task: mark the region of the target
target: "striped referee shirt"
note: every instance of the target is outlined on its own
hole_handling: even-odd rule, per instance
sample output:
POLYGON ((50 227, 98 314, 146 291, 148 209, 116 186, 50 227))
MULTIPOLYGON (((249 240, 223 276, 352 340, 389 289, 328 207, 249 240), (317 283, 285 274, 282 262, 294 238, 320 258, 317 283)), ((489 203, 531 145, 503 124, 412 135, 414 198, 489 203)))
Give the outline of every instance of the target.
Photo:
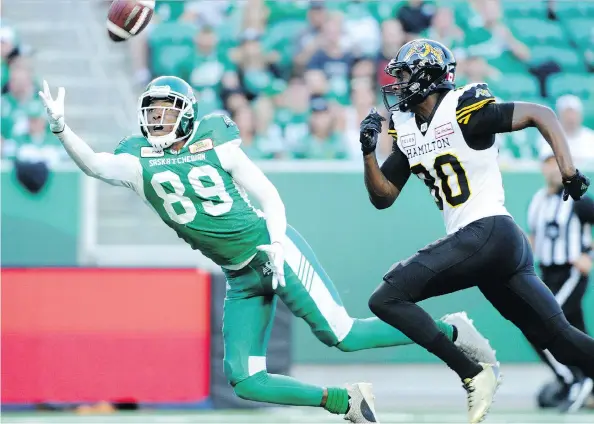
POLYGON ((531 233, 534 237, 534 243, 533 247, 535 258, 542 266, 563 265, 571 264, 584 252, 590 252, 592 243, 591 226, 594 221, 594 200, 586 195, 578 201, 574 201, 571 197, 565 202, 562 198, 562 189, 555 193, 550 193, 544 187, 535 194, 530 204, 528 212, 528 225, 531 233))

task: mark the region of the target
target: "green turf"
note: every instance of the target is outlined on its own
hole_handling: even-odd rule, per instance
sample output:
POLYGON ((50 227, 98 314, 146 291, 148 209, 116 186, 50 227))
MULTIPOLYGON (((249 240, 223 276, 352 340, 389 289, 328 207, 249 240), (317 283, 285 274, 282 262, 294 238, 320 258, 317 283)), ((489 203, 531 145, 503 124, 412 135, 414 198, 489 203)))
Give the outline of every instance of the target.
MULTIPOLYGON (((244 423, 248 424, 265 423, 345 423, 342 417, 328 414, 323 411, 319 411, 304 409, 273 409, 264 411, 198 412, 136 412, 97 416, 84 416, 60 413, 3 413, 1 423, 40 424, 52 423, 59 424, 116 423, 120 424, 133 423, 151 424, 156 423, 164 424, 171 423, 244 423)), ((488 416, 484 423, 517 424, 566 423, 570 424, 594 423, 594 414, 585 413, 572 415, 563 415, 553 412, 548 413, 535 411, 525 412, 511 411, 493 413, 488 416)), ((446 423, 466 423, 466 417, 464 413, 459 414, 434 412, 379 412, 379 417, 382 423, 433 423, 437 424, 446 423)))

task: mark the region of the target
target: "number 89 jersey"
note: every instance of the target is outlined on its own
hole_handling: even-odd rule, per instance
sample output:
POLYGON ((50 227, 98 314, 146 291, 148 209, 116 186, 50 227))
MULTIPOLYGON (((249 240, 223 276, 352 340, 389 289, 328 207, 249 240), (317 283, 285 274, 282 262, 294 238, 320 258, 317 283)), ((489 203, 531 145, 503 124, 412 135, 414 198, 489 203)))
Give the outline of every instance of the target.
POLYGON ((509 215, 504 205, 504 192, 502 178, 497 161, 498 149, 494 144, 479 150, 465 139, 461 126, 468 122, 472 113, 495 99, 484 84, 471 84, 446 93, 429 124, 425 123, 418 125, 414 116, 395 126, 395 143, 408 160, 411 172, 424 182, 432 194, 437 205, 443 214, 447 233, 451 234, 469 223, 488 216, 501 215, 509 215), (464 107, 459 107, 459 99, 464 96, 464 107))
POLYGON ((143 136, 126 137, 115 150, 114 154, 129 154, 138 159, 138 182, 128 185, 150 206, 155 210, 163 221, 194 249, 198 249, 219 266, 230 266, 242 263, 257 253, 256 246, 269 243, 264 215, 252 206, 244 190, 223 167, 220 146, 229 143, 240 144, 239 131, 234 122, 225 116, 212 114, 202 119, 186 145, 177 153, 168 149, 156 152, 143 136))

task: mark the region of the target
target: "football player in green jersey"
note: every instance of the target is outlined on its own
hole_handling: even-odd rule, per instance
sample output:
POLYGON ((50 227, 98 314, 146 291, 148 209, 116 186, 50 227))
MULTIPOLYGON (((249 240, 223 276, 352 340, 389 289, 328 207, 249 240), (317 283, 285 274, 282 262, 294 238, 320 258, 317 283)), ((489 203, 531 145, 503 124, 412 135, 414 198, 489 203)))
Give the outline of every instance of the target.
MULTIPOLYGON (((366 349, 411 344, 410 340, 397 330, 376 318, 354 319, 347 313, 333 284, 304 239, 286 223, 284 205, 276 189, 263 173, 242 151, 239 130, 233 121, 224 115, 209 115, 200 120, 196 119, 198 105, 190 86, 177 77, 160 77, 151 82, 139 99, 138 112, 141 135, 128 137, 121 141, 113 153, 96 153, 64 123, 64 88, 60 88, 54 101, 46 82, 40 95, 46 106, 50 126, 76 164, 88 175, 113 185, 131 188, 187 243, 221 266, 228 283, 224 309, 224 367, 226 375, 238 396, 246 399, 279 404, 322 407, 353 422, 377 422, 371 385, 362 383, 341 387, 318 387, 284 376, 266 373, 266 349, 277 298, 281 299, 297 317, 304 319, 321 342, 347 352, 366 349), (260 202, 263 213, 250 204, 246 189, 260 202)), ((437 322, 443 333, 475 359, 485 362, 496 362, 494 352, 463 312, 447 316, 437 322)))

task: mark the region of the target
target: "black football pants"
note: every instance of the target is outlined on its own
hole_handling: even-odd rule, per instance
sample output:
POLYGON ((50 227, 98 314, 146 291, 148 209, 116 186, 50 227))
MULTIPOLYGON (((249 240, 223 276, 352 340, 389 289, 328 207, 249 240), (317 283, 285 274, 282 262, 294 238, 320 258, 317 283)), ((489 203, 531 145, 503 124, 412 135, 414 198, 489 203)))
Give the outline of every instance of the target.
MULTIPOLYGON (((589 376, 594 376, 594 340, 570 324, 551 291, 535 273, 531 248, 524 233, 509 216, 493 216, 478 220, 420 250, 410 258, 395 264, 385 276, 383 282, 372 295, 369 301, 370 310, 381 319, 398 329, 416 343, 435 354, 432 344, 439 336, 439 331, 430 316, 416 303, 429 298, 476 286, 503 317, 515 324, 533 344, 541 349, 547 349, 563 364, 580 368, 589 376)), ((437 355, 445 362, 444 355, 437 355)))

